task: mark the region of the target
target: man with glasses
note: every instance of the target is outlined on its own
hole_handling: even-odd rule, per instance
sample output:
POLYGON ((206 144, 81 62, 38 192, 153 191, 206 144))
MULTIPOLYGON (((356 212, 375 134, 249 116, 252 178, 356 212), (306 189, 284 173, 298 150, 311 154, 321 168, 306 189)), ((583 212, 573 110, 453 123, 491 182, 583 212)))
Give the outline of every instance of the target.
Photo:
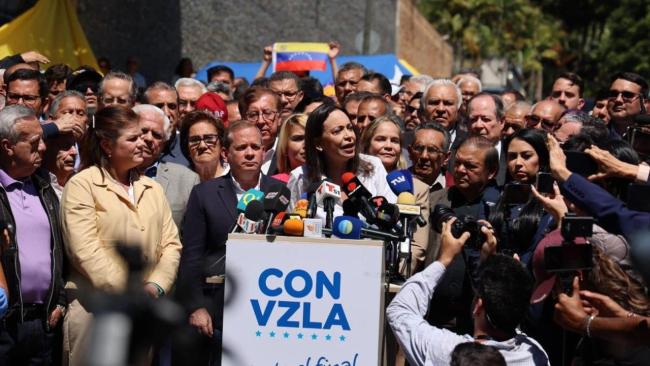
POLYGON ((608 102, 608 110, 610 118, 610 135, 614 138, 625 138, 628 127, 632 125, 636 116, 642 114, 646 113, 644 102, 646 96, 648 92, 648 84, 646 80, 637 74, 629 72, 625 72, 615 75, 609 89, 608 102))
POLYGON ((192 188, 199 183, 198 175, 185 166, 167 161, 162 155, 166 143, 172 133, 170 120, 160 108, 149 104, 142 104, 134 107, 133 111, 139 116, 139 122, 144 146, 142 154, 144 159, 139 168, 141 173, 157 181, 162 187, 172 212, 172 217, 176 225, 180 227, 185 210, 192 188))
POLYGON ((553 100, 543 100, 533 105, 530 114, 525 117, 526 125, 527 128, 531 128, 544 130, 548 132, 552 132, 556 129, 563 112, 566 110, 564 106, 553 100))
POLYGON ((270 76, 269 81, 269 88, 280 97, 280 124, 288 117, 293 114, 296 107, 303 98, 303 92, 300 88, 300 80, 296 74, 288 71, 277 71, 270 76))
POLYGON ((549 99, 553 100, 564 106, 567 109, 574 109, 581 110, 584 106, 585 102, 583 98, 584 83, 582 78, 578 74, 568 72, 560 75, 555 81, 552 87, 552 90, 549 99))
POLYGON ((526 102, 518 101, 513 103, 510 107, 506 109, 504 126, 502 132, 502 139, 508 138, 516 132, 526 126, 525 116, 531 111, 531 105, 526 102))
POLYGON ((170 123, 170 133, 166 141, 166 145, 164 153, 167 160, 184 166, 189 166, 189 163, 182 153, 178 141, 179 137, 178 133, 179 129, 179 113, 178 94, 175 88, 165 82, 159 81, 149 86, 144 93, 146 102, 159 108, 164 112, 170 123))
POLYGON ((136 84, 131 76, 122 72, 110 71, 99 84, 99 109, 111 105, 119 105, 127 107, 133 107, 136 95, 136 84))
POLYGON ((255 124, 261 132, 262 136, 262 144, 264 151, 262 166, 262 172, 267 175, 271 176, 277 173, 275 154, 277 143, 277 134, 280 122, 279 109, 281 102, 279 96, 270 89, 259 87, 253 87, 247 90, 240 101, 240 110, 243 118, 255 124))
POLYGON ((176 81, 174 86, 178 94, 178 105, 179 109, 178 116, 179 120, 178 127, 180 130, 180 123, 186 114, 196 109, 196 102, 203 94, 207 92, 207 88, 198 80, 190 78, 181 78, 176 81))
POLYGON ((447 187, 446 178, 443 169, 449 158, 449 153, 448 151, 450 143, 449 133, 444 127, 436 123, 428 122, 417 126, 414 131, 414 136, 413 141, 409 147, 409 155, 412 165, 409 169, 415 177, 427 184, 430 188, 430 192, 441 190, 447 187))
POLYGON ((337 73, 335 84, 335 92, 337 99, 339 105, 343 105, 346 96, 357 91, 357 85, 364 75, 368 73, 367 69, 361 64, 354 62, 347 62, 340 67, 337 73))

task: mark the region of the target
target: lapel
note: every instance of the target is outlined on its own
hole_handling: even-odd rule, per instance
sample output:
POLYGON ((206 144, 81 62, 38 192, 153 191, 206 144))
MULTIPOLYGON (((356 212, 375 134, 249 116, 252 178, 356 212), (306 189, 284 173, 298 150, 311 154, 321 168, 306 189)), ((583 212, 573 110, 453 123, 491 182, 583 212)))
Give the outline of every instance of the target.
POLYGON ((161 161, 158 166, 158 170, 155 179, 162 187, 164 192, 168 192, 169 180, 169 168, 167 164, 167 163, 161 161))
POLYGON ((222 207, 225 207, 231 217, 237 218, 236 208, 237 202, 237 196, 236 196, 230 173, 218 179, 217 184, 218 182, 217 192, 220 199, 221 199, 222 207))
POLYGON ((153 187, 149 184, 145 183, 143 179, 139 179, 139 174, 132 171, 132 178, 135 201, 135 204, 132 202, 128 194, 123 187, 113 180, 105 169, 101 168, 93 167, 92 180, 95 185, 100 187, 104 187, 109 191, 113 193, 128 206, 131 210, 136 211, 137 209, 136 205, 140 202, 146 190, 153 187))

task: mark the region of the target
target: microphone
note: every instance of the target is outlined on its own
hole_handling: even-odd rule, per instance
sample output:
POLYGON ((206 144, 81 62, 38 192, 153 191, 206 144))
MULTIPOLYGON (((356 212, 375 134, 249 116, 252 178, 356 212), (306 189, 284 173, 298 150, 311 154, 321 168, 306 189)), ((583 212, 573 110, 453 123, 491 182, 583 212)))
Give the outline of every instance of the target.
POLYGON ((339 216, 334 219, 334 222, 332 232, 337 237, 345 239, 353 239, 368 238, 386 241, 398 241, 401 239, 396 235, 377 230, 366 228, 364 222, 357 218, 346 216, 339 216))
POLYGON ((303 236, 304 228, 304 224, 302 219, 298 218, 289 218, 284 222, 283 226, 284 234, 290 236, 303 236))
POLYGON ((374 211, 369 203, 369 199, 372 197, 370 193, 363 185, 357 177, 352 172, 346 172, 341 177, 344 184, 343 188, 347 195, 349 200, 356 206, 369 223, 375 223, 376 217, 374 211))
POLYGON ((396 170, 391 172, 387 174, 386 178, 390 188, 395 195, 398 196, 404 192, 414 193, 414 189, 413 178, 412 174, 409 170, 403 169, 405 170, 396 170))
POLYGON ((308 198, 307 215, 308 218, 314 218, 316 215, 318 206, 316 197, 315 192, 320 186, 320 182, 313 182, 308 186, 307 191, 308 198))
POLYGON ((416 204, 414 195, 408 192, 403 192, 398 195, 397 202, 396 206, 398 207, 400 215, 405 216, 410 216, 414 217, 418 226, 423 227, 427 224, 425 219, 421 216, 421 207, 416 204))
POLYGON ((256 200, 261 200, 265 194, 261 191, 256 189, 249 189, 244 193, 239 201, 238 200, 237 206, 237 210, 241 212, 245 211, 246 207, 251 201, 256 200))
POLYGON ((336 204, 341 202, 341 195, 340 186, 337 185, 329 181, 324 180, 316 191, 316 198, 318 205, 323 207, 326 213, 325 227, 330 229, 332 228, 332 224, 334 208, 336 204))
POLYGON ((270 223, 270 227, 269 232, 272 234, 277 234, 279 235, 284 233, 284 231, 283 227, 284 223, 288 218, 286 212, 280 212, 274 217, 272 222, 270 223))
POLYGON ((400 212, 396 205, 385 202, 377 208, 376 212, 377 218, 376 225, 384 231, 392 232, 395 229, 399 231, 401 229, 401 225, 399 221, 400 212))
POLYGON ((309 202, 307 199, 301 199, 296 202, 296 203, 294 207, 293 213, 300 215, 300 217, 304 219, 305 218, 307 217, 307 214, 309 202))
POLYGON ((353 217, 358 218, 359 211, 355 204, 350 200, 343 200, 342 204, 344 216, 349 216, 353 217))
POLYGON ((268 235, 268 229, 270 228, 270 224, 276 214, 286 210, 289 204, 291 193, 288 187, 283 185, 276 185, 269 190, 264 197, 263 204, 264 210, 267 214, 266 220, 263 220, 267 223, 267 227, 261 226, 261 232, 266 232, 268 235))
POLYGON ((237 225, 243 233, 250 234, 256 233, 264 216, 263 204, 257 200, 252 200, 246 207, 245 212, 240 214, 237 221, 237 225))

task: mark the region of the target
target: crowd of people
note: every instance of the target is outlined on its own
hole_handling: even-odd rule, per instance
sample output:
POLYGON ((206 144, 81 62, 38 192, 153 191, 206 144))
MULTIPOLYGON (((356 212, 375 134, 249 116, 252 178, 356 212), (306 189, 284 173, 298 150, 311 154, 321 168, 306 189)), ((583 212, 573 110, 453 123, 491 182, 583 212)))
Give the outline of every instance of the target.
MULTIPOLYGON (((337 44, 329 54, 335 79, 335 95, 326 96, 320 82, 305 73, 278 71, 264 77, 270 58, 266 48, 261 72, 250 83, 225 65, 209 68, 207 85, 194 78, 190 60, 180 62, 173 85, 161 80, 147 84, 132 59, 126 72, 112 70, 106 59, 100 60, 101 70, 52 64, 36 51, 0 60, 0 219, 2 223, 0 283, 0 364, 85 364, 94 356, 87 351, 94 316, 92 292, 124 293, 131 290, 129 267, 120 255, 119 245, 137 246, 145 263, 140 290, 152 299, 173 298, 184 307, 184 324, 195 331, 189 348, 196 352, 177 352, 175 345, 157 344, 139 360, 145 363, 220 364, 223 320, 226 244, 238 217, 237 203, 250 188, 265 192, 278 184, 290 188, 290 210, 324 180, 343 187, 345 173, 352 172, 370 194, 394 204, 398 199, 386 180, 387 174, 400 169, 412 174, 415 200, 427 225, 415 228, 408 261, 398 269, 407 279, 386 310, 387 320, 408 365, 536 365, 559 364, 650 365, 649 299, 645 281, 650 212, 639 209, 650 197, 633 195, 649 184, 648 82, 631 71, 613 74, 610 87, 595 95, 592 110, 586 110, 585 82, 574 73, 559 74, 545 99, 533 103, 515 89, 495 94, 482 91, 480 76, 470 71, 445 79, 421 75, 403 77, 399 85, 353 61, 336 67, 337 44), (588 257, 580 268, 550 268, 552 248, 564 249, 589 245, 588 257), (572 236, 580 217, 589 229, 572 236)), ((349 214, 344 192, 334 207, 334 216, 349 214)), ((314 216, 326 219, 320 207, 314 216)))

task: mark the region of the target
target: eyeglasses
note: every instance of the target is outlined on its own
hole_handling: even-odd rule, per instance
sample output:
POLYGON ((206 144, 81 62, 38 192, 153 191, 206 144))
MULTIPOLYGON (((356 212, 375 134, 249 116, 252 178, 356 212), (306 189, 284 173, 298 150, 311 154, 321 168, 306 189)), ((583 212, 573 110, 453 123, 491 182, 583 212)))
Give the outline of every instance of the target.
POLYGON ((8 101, 17 102, 21 99, 26 103, 33 103, 37 101, 41 98, 39 95, 26 95, 14 93, 9 92, 8 94, 7 92, 7 99, 8 101))
POLYGON ((620 96, 622 96, 622 98, 625 103, 629 103, 633 101, 642 94, 626 91, 609 90, 608 95, 608 99, 610 100, 614 100, 618 98, 620 96))
POLYGON ((425 153, 434 155, 438 155, 442 153, 442 152, 443 151, 436 147, 420 145, 414 145, 412 148, 414 151, 420 154, 424 154, 425 153))
POLYGON ((530 128, 538 125, 541 123, 544 130, 550 131, 554 128, 555 124, 555 122, 551 120, 541 118, 541 117, 534 115, 527 115, 526 117, 525 115, 526 126, 530 128))
POLYGON ((261 111, 250 111, 245 113, 245 118, 250 121, 258 121, 260 115, 264 121, 268 121, 272 119, 277 113, 277 111, 265 110, 261 111))
POLYGON ((73 90, 74 90, 83 94, 86 94, 87 90, 90 89, 94 95, 98 93, 98 85, 96 84, 82 84, 74 87, 73 90))
POLYGON ((176 103, 155 103, 153 105, 161 109, 164 109, 165 106, 171 110, 176 110, 178 106, 176 103))
POLYGON ((104 105, 111 105, 116 104, 121 105, 125 105, 129 104, 130 100, 129 98, 111 97, 102 97, 101 100, 104 105))
POLYGON ((190 148, 193 148, 199 146, 201 142, 204 142, 208 147, 212 147, 216 146, 219 140, 219 138, 218 134, 206 134, 202 135, 198 135, 190 136, 188 139, 188 144, 190 148))

